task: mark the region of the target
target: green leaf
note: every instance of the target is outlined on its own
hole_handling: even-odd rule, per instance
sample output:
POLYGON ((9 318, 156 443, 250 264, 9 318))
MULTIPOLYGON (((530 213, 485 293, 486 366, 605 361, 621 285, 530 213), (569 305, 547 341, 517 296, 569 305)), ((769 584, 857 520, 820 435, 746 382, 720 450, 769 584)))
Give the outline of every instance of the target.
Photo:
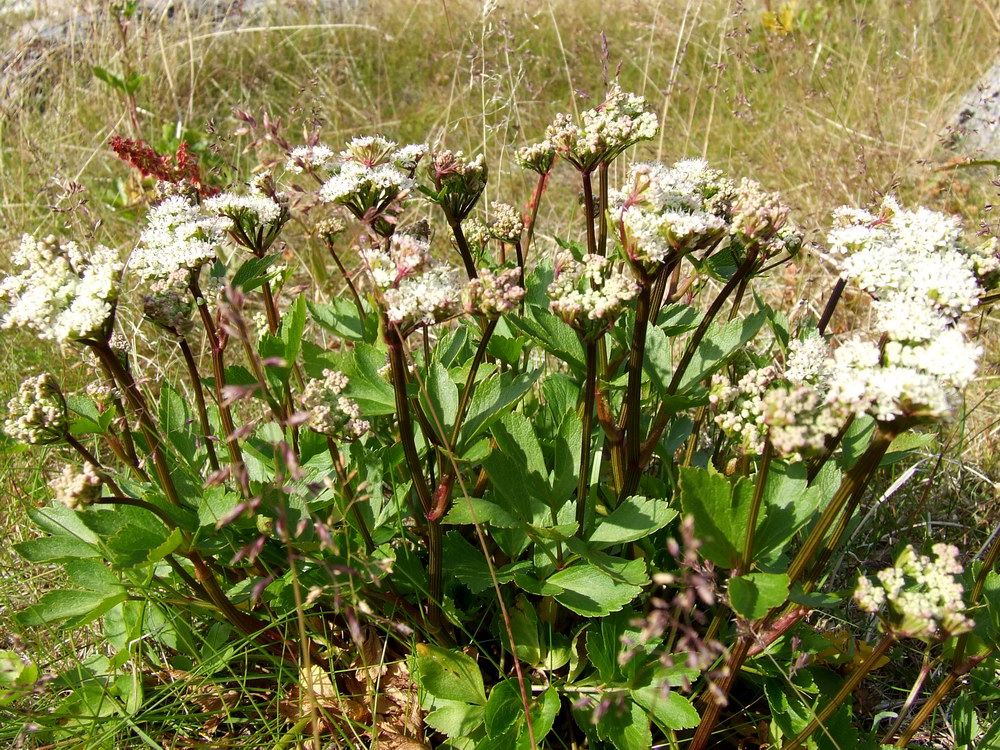
POLYGON ((60 589, 48 592, 41 597, 37 603, 16 614, 15 619, 21 626, 28 627, 52 623, 73 618, 77 626, 97 618, 125 599, 126 593, 122 591, 111 595, 101 592, 60 589))
POLYGON ((485 710, 485 721, 487 732, 490 736, 500 735, 515 724, 519 718, 523 718, 524 709, 517 680, 513 679, 508 679, 497 684, 491 691, 485 710))
MULTIPOLYGON (((578 614, 588 617, 602 617, 620 609, 633 600, 642 591, 640 586, 617 581, 593 565, 586 563, 577 564, 559 571, 549 577, 546 583, 559 587, 562 591, 554 595, 559 603, 578 614)), ((637 562, 644 566, 641 560, 631 561, 637 562)))
POLYGON ((98 560, 90 559, 86 560, 78 560, 67 563, 64 568, 68 578, 75 585, 87 590, 107 594, 113 594, 121 590, 122 585, 119 579, 108 567, 98 560))
POLYGON ((517 528, 523 525, 521 521, 513 515, 504 507, 488 499, 458 496, 442 522, 449 524, 468 525, 479 523, 486 523, 498 528, 517 528))
POLYGON ((449 440, 456 417, 458 408, 459 398, 458 388, 452 380, 447 368, 435 361, 431 364, 421 385, 420 399, 431 426, 437 431, 444 441, 449 440))
POLYGON ((646 537, 663 527, 677 516, 677 511, 670 508, 666 500, 632 496, 623 501, 608 517, 602 520, 592 534, 589 541, 593 544, 608 545, 629 542, 646 537))
POLYGON ((706 335, 699 344, 689 364, 681 378, 677 393, 681 393, 705 379, 728 362, 729 358, 738 351, 755 336, 766 321, 766 314, 761 311, 745 318, 737 318, 721 326, 713 324, 706 335))
POLYGON ((530 390, 540 374, 540 369, 529 373, 524 373, 514 376, 504 373, 476 384, 462 427, 460 444, 467 445, 504 413, 505 409, 530 390))
POLYGON ((77 559, 98 557, 99 553, 93 545, 71 536, 59 535, 61 536, 47 536, 14 545, 14 548, 21 557, 30 562, 37 563, 47 563, 64 562, 77 559))
POLYGON ((114 409, 109 409, 103 413, 99 411, 94 401, 88 397, 77 395, 71 395, 66 398, 68 408, 71 414, 77 414, 77 418, 72 419, 71 428, 71 433, 77 436, 91 434, 105 434, 110 423, 114 416, 114 409))
POLYGON ((611 741, 618 750, 649 750, 652 746, 652 737, 649 718, 644 709, 631 699, 626 699, 624 709, 613 707, 603 715, 597 725, 597 732, 600 737, 611 741))
POLYGON ((654 327, 650 327, 647 332, 647 337, 645 357, 643 364, 643 368, 650 380, 655 392, 666 393, 673 371, 671 341, 661 329, 654 327))
POLYGON ((298 357, 306 320, 306 300, 304 295, 300 295, 282 316, 279 335, 284 344, 284 358, 288 368, 292 368, 298 357))
POLYGON ((126 87, 125 81, 119 76, 100 66, 93 66, 92 71, 93 75, 100 80, 113 88, 125 91, 126 87))
POLYGON ((469 736, 483 724, 485 711, 484 706, 449 701, 429 713, 425 718, 426 724, 449 737, 453 738, 469 736))
POLYGON ((463 653, 430 644, 417 644, 415 653, 411 658, 411 669, 419 686, 436 698, 482 705, 486 705, 486 694, 482 676, 478 666, 472 658, 463 653))
POLYGON ((164 383, 161 388, 160 394, 159 417, 161 426, 169 441, 190 466, 195 467, 195 458, 197 450, 195 437, 192 430, 190 412, 185 401, 168 383, 164 383))
POLYGON ((696 727, 700 721, 699 715, 689 699, 674 690, 665 690, 658 686, 651 685, 631 691, 632 698, 640 705, 647 710, 658 725, 667 730, 678 730, 696 727))
POLYGON ((492 581, 488 564, 481 551, 468 542, 457 532, 451 531, 445 534, 443 547, 444 551, 443 559, 445 579, 454 578, 466 585, 473 593, 479 593, 492 587, 492 581))
POLYGON ((136 72, 133 70, 123 82, 126 93, 133 94, 138 90, 142 83, 146 80, 147 76, 136 72))
POLYGON ((364 341, 369 340, 366 334, 365 326, 358 313, 357 307, 351 300, 344 298, 335 298, 329 303, 322 303, 306 302, 308 309, 313 320, 319 325, 339 337, 352 341, 364 341))
POLYGON ((378 371, 386 365, 386 356, 384 352, 368 344, 360 343, 355 346, 352 356, 341 362, 341 368, 350 380, 345 395, 355 400, 363 414, 368 417, 395 413, 395 398, 392 385, 378 371))
POLYGON ((790 581, 786 574, 752 573, 731 578, 729 582, 729 591, 730 603, 734 611, 746 620, 753 621, 762 617, 770 610, 783 604, 788 596, 790 581))
POLYGON ((953 703, 952 712, 952 721, 954 732, 955 746, 957 750, 975 747, 973 744, 979 733, 979 721, 972 698, 968 692, 962 692, 953 703))
POLYGON ((39 669, 32 663, 25 663, 15 651, 0 650, 0 706, 8 705, 24 694, 32 691, 39 677, 39 669))
POLYGON ((753 560, 774 560, 801 529, 808 525, 818 510, 832 495, 839 483, 839 472, 833 462, 828 462, 811 485, 807 479, 807 469, 803 463, 788 464, 774 459, 768 473, 762 501, 766 513, 755 534, 753 560))
POLYGON ((540 343, 548 352, 579 372, 585 370, 584 350, 577 334, 570 326, 557 316, 540 307, 528 305, 524 317, 513 316, 508 320, 540 343))
POLYGON ((690 467, 680 468, 680 499, 684 514, 694 517, 694 533, 701 543, 700 551, 703 556, 722 568, 733 568, 738 564, 745 537, 753 488, 747 480, 741 478, 735 489, 726 478, 713 470, 690 467))
MULTIPOLYGON (((532 666, 537 666, 543 662, 543 649, 539 635, 539 622, 536 610, 523 594, 518 594, 514 606, 509 609, 509 614, 511 621, 511 627, 516 645, 517 657, 532 666)), ((506 629, 501 629, 500 634, 505 646, 510 650, 506 629)))
POLYGON ((625 649, 622 639, 626 634, 638 634, 638 629, 631 626, 631 620, 635 618, 635 611, 627 610, 602 618, 590 626, 586 632, 587 655, 591 662, 597 669, 603 683, 609 684, 622 681, 622 674, 618 659, 619 655, 625 649))
POLYGON ((252 257, 243 263, 233 276, 231 283, 234 287, 240 287, 245 292, 251 291, 261 286, 272 277, 266 272, 276 261, 280 260, 280 255, 275 254, 262 257, 252 257))
POLYGON ((541 448, 531 423, 523 414, 509 412, 498 420, 492 431, 497 447, 482 463, 493 484, 509 505, 509 509, 527 524, 544 525, 551 520, 549 509, 545 504, 550 492, 547 469, 541 448))

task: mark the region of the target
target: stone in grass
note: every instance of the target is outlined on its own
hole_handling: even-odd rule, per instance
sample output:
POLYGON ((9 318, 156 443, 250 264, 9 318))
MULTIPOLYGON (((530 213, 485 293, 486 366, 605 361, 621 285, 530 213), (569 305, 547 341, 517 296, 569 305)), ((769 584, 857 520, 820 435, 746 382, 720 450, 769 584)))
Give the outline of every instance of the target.
POLYGON ((1000 161, 1000 57, 993 65, 965 95, 953 119, 943 134, 945 146, 970 159, 978 161, 1000 161))

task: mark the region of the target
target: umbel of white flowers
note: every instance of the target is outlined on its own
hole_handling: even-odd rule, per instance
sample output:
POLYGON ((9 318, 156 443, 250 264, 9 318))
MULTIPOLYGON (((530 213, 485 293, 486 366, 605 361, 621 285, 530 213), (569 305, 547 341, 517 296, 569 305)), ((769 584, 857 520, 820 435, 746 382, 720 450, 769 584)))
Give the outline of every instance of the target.
POLYGON ((51 235, 39 240, 30 235, 23 235, 19 249, 12 254, 12 264, 22 269, 19 273, 8 276, 0 284, 0 298, 10 303, 2 322, 3 328, 22 327, 34 330, 40 338, 65 343, 103 336, 119 294, 119 280, 123 266, 116 251, 100 244, 86 249, 73 241, 62 241, 51 235))
POLYGON ((894 566, 880 571, 876 582, 860 575, 854 597, 860 609, 879 615, 883 628, 899 637, 910 637, 929 641, 967 632, 974 627, 974 622, 964 613, 963 586, 956 578, 964 571, 958 560, 959 551, 955 546, 939 543, 932 547, 934 558, 917 553, 910 544, 898 556, 894 566))

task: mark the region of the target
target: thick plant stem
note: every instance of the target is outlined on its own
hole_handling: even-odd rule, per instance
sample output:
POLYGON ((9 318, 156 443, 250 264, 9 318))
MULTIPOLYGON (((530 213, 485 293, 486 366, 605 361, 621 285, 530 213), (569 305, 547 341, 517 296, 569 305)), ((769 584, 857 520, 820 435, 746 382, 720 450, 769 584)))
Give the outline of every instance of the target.
POLYGON ((452 231, 467 274, 470 280, 477 278, 478 274, 475 265, 474 259, 461 225, 461 221, 453 217, 449 214, 445 215, 452 231))
POLYGON ((587 341, 585 345, 586 371, 583 402, 581 452, 581 461, 576 500, 576 517, 579 535, 584 536, 590 485, 591 461, 591 437, 596 390, 597 370, 597 347, 596 342, 587 341))
POLYGON ((806 541, 793 560, 788 571, 791 586, 800 580, 815 556, 827 533, 850 499, 856 493, 863 493, 871 476, 877 469, 890 444, 897 435, 893 432, 878 424, 871 441, 865 452, 851 468, 843 479, 835 494, 812 529, 806 541))
POLYGON ((327 437, 328 448, 335 471, 359 531, 365 543, 366 550, 369 554, 376 548, 365 520, 360 511, 357 498, 352 487, 343 462, 343 458, 338 447, 332 438, 327 437))
POLYGON ((628 383, 619 427, 623 430, 626 456, 626 470, 624 483, 619 494, 619 502, 635 492, 638 486, 642 468, 640 457, 642 442, 640 419, 643 365, 649 319, 651 290, 648 281, 643 281, 637 298, 635 323, 628 367, 628 383))
POLYGON ((205 331, 212 357, 214 381, 214 396, 219 409, 220 419, 224 433, 223 438, 230 456, 231 468, 240 486, 244 498, 249 497, 251 493, 241 449, 235 434, 236 430, 231 409, 223 396, 223 389, 226 383, 223 353, 223 346, 207 303, 196 281, 192 281, 190 288, 205 331))
POLYGON ((794 750, 802 746, 808 739, 840 706, 847 699, 862 680, 871 670, 888 652, 896 640, 894 634, 887 634, 866 658, 864 664, 855 668, 834 697, 826 702, 807 726, 792 740, 782 746, 782 750, 794 750))
POLYGON ((141 430, 147 442, 159 483, 167 499, 171 504, 181 506, 180 498, 173 480, 170 468, 166 460, 163 445, 145 399, 137 384, 129 371, 118 358, 106 341, 91 341, 90 345, 95 354, 113 375, 121 387, 128 401, 137 415, 141 430))
POLYGON ((533 240, 540 203, 541 197, 545 189, 550 173, 546 172, 538 177, 531 199, 529 221, 526 228, 525 238, 523 244, 523 250, 524 258, 526 259, 533 240))
POLYGON ((607 214, 608 206, 608 176, 609 164, 603 161, 598 168, 599 180, 599 194, 597 251, 599 255, 605 256, 606 254, 608 231, 607 214))
POLYGON ((189 345, 184 337, 179 337, 178 342, 186 364, 191 382, 203 437, 204 437, 210 465, 214 471, 219 471, 219 464, 216 452, 201 381, 196 363, 189 345))
POLYGON ((747 656, 752 637, 748 634, 742 634, 738 639, 732 650, 728 654, 725 664, 725 673, 721 681, 717 684, 718 694, 722 699, 710 700, 702 713, 702 717, 688 750, 705 750, 710 746, 711 736, 714 730, 725 701, 747 656))
MULTIPOLYGON (((749 572, 753 559, 753 548, 757 523, 773 454, 773 445, 768 437, 765 442, 760 464, 755 481, 754 491, 748 517, 740 564, 738 571, 739 576, 749 572)), ((738 575, 736 570, 733 575, 738 575)))
POLYGON ((442 616, 440 606, 442 591, 443 555, 443 544, 440 520, 432 520, 427 517, 433 515, 434 499, 427 483, 416 447, 413 425, 407 391, 407 372, 403 340, 397 328, 387 320, 383 320, 384 334, 387 345, 401 442, 408 471, 427 523, 428 565, 429 584, 427 608, 429 626, 436 631, 441 630, 442 616))
POLYGON ((818 330, 821 335, 824 334, 835 311, 846 285, 846 281, 841 277, 835 284, 818 323, 818 330))
POLYGON ((277 307, 269 281, 265 281, 262 286, 262 290, 265 304, 265 312, 267 319, 268 327, 270 335, 276 335, 280 324, 280 314, 277 307))
POLYGON ((592 173, 589 171, 582 171, 584 210, 586 228, 587 246, 589 254, 597 254, 598 250, 597 246, 595 222, 595 211, 592 181, 592 173))

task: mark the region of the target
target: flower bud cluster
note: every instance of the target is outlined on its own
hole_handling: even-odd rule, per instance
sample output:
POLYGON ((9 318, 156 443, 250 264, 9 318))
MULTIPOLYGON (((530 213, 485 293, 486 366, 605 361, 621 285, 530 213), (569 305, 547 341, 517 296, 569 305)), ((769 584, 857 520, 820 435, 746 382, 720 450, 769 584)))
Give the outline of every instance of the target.
POLYGON ((23 327, 34 329, 42 339, 69 342, 101 336, 111 317, 119 292, 120 274, 123 266, 116 251, 100 244, 86 250, 73 241, 62 242, 53 236, 38 240, 30 235, 24 235, 19 248, 11 257, 12 265, 24 268, 20 273, 6 277, 0 284, 0 299, 8 301, 9 307, 2 321, 2 328, 23 327))
POLYGON ((89 462, 85 462, 81 470, 73 465, 65 465, 61 474, 53 479, 49 485, 54 490, 54 499, 72 510, 79 510, 90 506, 100 498, 103 481, 99 475, 96 467, 89 462))
POLYGON ((654 138, 658 131, 658 121, 656 115, 646 109, 645 97, 623 91, 618 83, 613 83, 601 105, 582 113, 580 125, 570 114, 559 114, 546 130, 546 142, 551 143, 555 150, 581 171, 592 171, 598 164, 610 162, 630 146, 640 141, 654 138))
POLYGON ((396 325, 406 334, 419 325, 429 325, 450 318, 459 312, 462 290, 454 269, 432 258, 429 251, 429 242, 406 234, 396 233, 389 238, 388 249, 376 245, 361 251, 361 256, 382 299, 389 322, 396 325))
POLYGON ((176 336, 185 336, 194 327, 191 315, 193 308, 193 299, 188 290, 188 271, 179 269, 167 277, 155 280, 150 286, 148 292, 142 295, 142 303, 143 315, 157 325, 176 336))
POLYGON ((17 393, 8 403, 8 415, 4 423, 4 432, 12 438, 30 444, 50 444, 64 440, 69 428, 67 405, 58 383, 51 374, 47 374, 31 377, 22 382, 17 393))
POLYGON ((483 269, 478 278, 470 280, 463 291, 463 306, 466 312, 478 314, 491 318, 505 314, 515 308, 525 296, 525 290, 520 284, 520 270, 511 268, 498 273, 483 269))
POLYGON ((877 573, 877 583, 864 576, 859 577, 854 597, 859 607, 866 612, 879 613, 884 629, 898 637, 911 637, 927 641, 944 639, 950 636, 970 631, 975 623, 964 613, 963 586, 955 577, 962 575, 963 569, 958 559, 959 551, 954 545, 939 543, 933 546, 934 559, 917 553, 910 544, 898 556, 894 566, 877 573))
POLYGON ((556 147, 549 138, 540 142, 520 148, 516 153, 516 159, 522 168, 544 175, 551 171, 556 155, 556 147))
POLYGON ((606 330, 623 311, 626 303, 638 294, 639 286, 630 276, 611 270, 611 263, 607 258, 594 254, 583 255, 582 262, 577 262, 570 251, 564 250, 557 254, 554 264, 554 278, 548 289, 551 311, 577 330, 583 339, 589 341, 606 330))
POLYGON ((514 207, 504 203, 492 202, 491 206, 494 216, 488 227, 490 235, 501 242, 512 243, 519 241, 524 228, 523 218, 514 207))
POLYGON ((778 373, 776 366, 768 365, 763 367, 751 369, 734 384, 724 374, 716 374, 713 378, 709 396, 709 403, 719 411, 714 420, 727 436, 735 440, 745 452, 759 453, 763 450, 766 431, 764 420, 764 395, 775 380, 778 373))
POLYGON ((129 260, 129 269, 143 280, 164 279, 179 271, 192 272, 216 260, 218 249, 232 223, 230 218, 219 216, 210 208, 199 204, 196 197, 174 190, 150 209, 138 243, 129 260))
POLYGON ((354 439, 361 436, 370 429, 370 424, 361 418, 360 408, 354 400, 342 395, 350 381, 342 372, 325 369, 322 379, 311 379, 307 383, 302 396, 303 407, 310 413, 309 425, 314 431, 339 439, 354 439))
POLYGON ((433 182, 433 187, 436 195, 431 199, 442 206, 450 220, 461 222, 467 217, 481 196, 487 184, 488 169, 482 153, 473 158, 466 157, 462 151, 441 150, 434 153, 428 167, 428 172, 433 182))

